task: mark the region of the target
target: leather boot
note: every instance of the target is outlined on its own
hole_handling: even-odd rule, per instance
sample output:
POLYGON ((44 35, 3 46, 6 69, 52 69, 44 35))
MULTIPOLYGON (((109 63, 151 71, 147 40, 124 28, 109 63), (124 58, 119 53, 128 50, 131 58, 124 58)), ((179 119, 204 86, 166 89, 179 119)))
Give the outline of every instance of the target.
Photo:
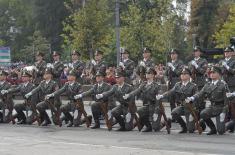
POLYGON ((94 120, 95 122, 94 126, 91 127, 91 129, 95 129, 100 128, 100 124, 99 120, 94 120))
POLYGON ((180 125, 182 129, 179 133, 182 134, 183 133, 187 133, 187 127, 185 121, 181 118, 183 117, 179 117, 178 116, 177 121, 180 125))
POLYGON ((145 124, 146 128, 141 132, 152 132, 152 126, 150 122, 148 122, 145 124))
POLYGON ((209 130, 211 131, 206 134, 208 135, 212 135, 217 134, 217 131, 215 125, 211 119, 208 119, 204 121, 206 122, 206 123, 211 130, 209 130))

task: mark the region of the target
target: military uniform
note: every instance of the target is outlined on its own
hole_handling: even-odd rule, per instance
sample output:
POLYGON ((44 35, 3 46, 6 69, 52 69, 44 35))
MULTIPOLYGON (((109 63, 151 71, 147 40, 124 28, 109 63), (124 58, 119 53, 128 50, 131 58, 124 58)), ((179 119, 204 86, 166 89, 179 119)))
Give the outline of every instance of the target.
MULTIPOLYGON (((14 105, 14 109, 16 110, 17 114, 13 116, 15 117, 13 118, 17 118, 19 123, 22 124, 26 123, 29 124, 34 123, 32 122, 33 120, 32 115, 26 117, 23 111, 25 110, 29 110, 32 108, 24 102, 25 103, 18 103, 14 105), (30 109, 27 109, 28 108, 30 109)), ((29 82, 25 83, 23 83, 19 85, 16 87, 11 88, 7 90, 9 94, 12 93, 12 94, 19 93, 20 93, 20 95, 24 97, 24 96, 35 88, 35 85, 33 83, 29 82)), ((37 96, 38 95, 33 95, 30 99, 30 103, 36 106, 37 96)))
POLYGON ((100 104, 107 104, 106 107, 108 107, 109 110, 110 108, 108 104, 108 100, 110 99, 107 98, 97 99, 94 97, 98 94, 102 94, 102 93, 107 91, 111 89, 111 85, 105 82, 103 82, 100 84, 96 83, 92 88, 85 92, 84 92, 81 94, 82 96, 83 97, 92 95, 95 102, 93 104, 92 102, 91 108, 92 114, 95 122, 95 126, 92 128, 99 128, 100 126, 99 118, 102 113, 102 110, 100 104))
MULTIPOLYGON (((120 131, 121 131, 125 130, 125 126, 124 117, 123 119, 122 115, 125 117, 128 112, 128 108, 129 104, 133 104, 134 102, 134 98, 130 98, 126 100, 123 97, 124 95, 129 93, 133 90, 132 86, 124 82, 125 83, 121 86, 120 86, 117 84, 112 87, 109 91, 105 92, 102 93, 103 97, 103 98, 107 98, 111 96, 112 95, 114 95, 116 102, 120 103, 114 108, 113 108, 111 113, 114 118, 115 116, 115 118, 120 125, 121 126, 120 131)), ((132 114, 136 112, 137 111, 132 111, 132 114)), ((117 74, 120 75, 120 73, 117 73, 116 76, 117 78, 117 74)))
MULTIPOLYGON (((7 96, 0 93, 1 98, 0 104, 0 108, 3 110, 4 109, 8 109, 9 111, 7 115, 3 113, 0 114, 0 122, 8 122, 10 118, 10 117, 12 114, 13 106, 13 102, 11 97, 7 97, 7 96), (5 115, 5 117, 2 116, 5 115), (5 104, 4 102, 5 99, 5 104), (3 120, 4 119, 6 120, 3 120)), ((10 88, 11 86, 11 84, 5 81, 0 81, 0 92, 3 90, 6 90, 10 88)), ((3 72, 2 70, 1 72, 3 72)), ((6 114, 6 111, 5 112, 6 114)))
MULTIPOLYGON (((166 69, 166 72, 165 73, 168 79, 168 90, 172 89, 175 85, 176 83, 180 81, 180 75, 182 71, 184 65, 182 61, 178 59, 177 60, 170 62, 169 61, 166 69)), ((172 110, 176 107, 175 102, 176 104, 175 100, 175 96, 173 95, 172 94, 169 98, 170 106, 171 106, 171 110, 172 110)), ((171 51, 171 55, 173 53, 177 53, 178 55, 178 51, 174 49, 171 51)))
MULTIPOLYGON (((219 63, 221 67, 223 79, 227 84, 229 88, 230 91, 233 92, 235 91, 235 60, 231 57, 229 58, 225 58, 225 59, 220 61, 219 63)), ((234 132, 235 126, 235 119, 233 115, 232 114, 232 109, 234 109, 235 107, 235 97, 233 97, 229 99, 231 104, 230 105, 229 110, 228 119, 232 119, 226 124, 226 129, 232 131, 230 132, 234 132), (231 107, 232 106, 234 107, 231 107)), ((224 51, 225 52, 234 52, 234 51, 231 47, 227 47, 224 51)))
MULTIPOLYGON (((44 125, 50 124, 51 121, 50 120, 48 115, 46 111, 49 107, 48 103, 45 100, 45 96, 54 92, 58 89, 58 86, 56 82, 52 80, 48 81, 43 80, 35 89, 34 89, 29 93, 32 95, 40 93, 39 100, 40 101, 36 106, 37 110, 40 112, 40 116, 41 122, 45 121, 47 123, 44 125)), ((57 98, 53 99, 49 99, 54 105, 57 109, 57 110, 59 109, 61 104, 60 103, 57 98)))
POLYGON ((56 62, 55 63, 54 61, 52 70, 53 78, 60 86, 60 77, 64 69, 64 64, 60 61, 56 62))
MULTIPOLYGON (((76 104, 74 98, 75 95, 79 93, 80 93, 81 89, 81 85, 77 82, 70 84, 68 81, 62 88, 53 93, 54 96, 57 97, 59 97, 63 92, 68 97, 69 101, 68 103, 61 106, 60 107, 61 113, 62 111, 65 116, 65 119, 67 119, 72 123, 69 126, 75 125, 73 126, 79 126, 81 122, 81 112, 76 108, 76 104), (77 115, 74 115, 74 117, 69 113, 71 112, 75 112, 76 109, 77 115)), ((82 102, 81 99, 80 102, 82 102)))
POLYGON ((192 96, 197 92, 197 85, 189 81, 185 84, 182 83, 184 82, 177 82, 173 88, 167 92, 162 95, 165 97, 173 95, 176 97, 175 100, 175 102, 180 106, 178 106, 172 110, 171 114, 173 118, 175 118, 182 128, 182 133, 189 131, 191 133, 193 133, 195 129, 194 124, 195 124, 194 120, 190 120, 190 117, 192 117, 189 110, 187 109, 183 103, 186 98, 192 96), (186 120, 186 124, 185 122, 181 116, 182 116, 185 115, 186 120))
MULTIPOLYGON (((224 81, 220 80, 215 81, 217 82, 214 81, 206 83, 204 87, 203 87, 201 91, 193 96, 196 100, 200 98, 208 99, 207 100, 207 102, 211 104, 210 106, 201 111, 200 116, 206 123, 211 129, 211 131, 207 134, 216 134, 216 128, 212 120, 211 121, 211 117, 216 117, 216 120, 217 130, 219 134, 223 134, 225 131, 225 115, 227 111, 227 108, 228 100, 226 96, 226 92, 230 91, 229 90, 227 85, 224 81)), ((221 72, 216 67, 214 67, 213 66, 212 71, 221 72)))
POLYGON ((44 61, 40 61, 42 62, 36 62, 35 65, 36 69, 37 67, 37 71, 35 73, 34 77, 33 82, 35 85, 39 85, 39 84, 43 79, 43 75, 47 66, 47 63, 44 61))
POLYGON ((144 82, 136 89, 129 94, 130 96, 134 96, 138 95, 140 100, 144 101, 143 102, 143 106, 137 110, 138 116, 139 114, 139 118, 141 125, 142 126, 146 125, 146 129, 152 130, 152 126, 153 124, 153 128, 155 131, 159 131, 161 128, 161 117, 159 107, 159 101, 157 101, 155 96, 157 95, 160 89, 160 85, 153 81, 152 83, 144 82), (155 114, 157 115, 157 119, 153 121, 153 115, 155 114), (152 121, 152 125, 151 124, 152 121))
POLYGON ((76 73, 77 81, 80 83, 82 83, 82 79, 81 76, 83 72, 84 66, 85 68, 85 63, 80 60, 78 60, 76 61, 71 63, 70 66, 70 70, 75 70, 77 74, 76 73))

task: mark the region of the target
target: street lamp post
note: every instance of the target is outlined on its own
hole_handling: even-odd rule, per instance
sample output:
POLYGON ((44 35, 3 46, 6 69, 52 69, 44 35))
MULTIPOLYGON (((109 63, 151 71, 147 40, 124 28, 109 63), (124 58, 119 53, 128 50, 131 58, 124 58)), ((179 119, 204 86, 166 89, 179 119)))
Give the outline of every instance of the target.
POLYGON ((117 60, 117 66, 119 65, 120 59, 120 18, 119 11, 120 5, 119 0, 116 0, 115 3, 115 17, 116 21, 115 19, 116 23, 115 21, 116 31, 116 44, 117 60))

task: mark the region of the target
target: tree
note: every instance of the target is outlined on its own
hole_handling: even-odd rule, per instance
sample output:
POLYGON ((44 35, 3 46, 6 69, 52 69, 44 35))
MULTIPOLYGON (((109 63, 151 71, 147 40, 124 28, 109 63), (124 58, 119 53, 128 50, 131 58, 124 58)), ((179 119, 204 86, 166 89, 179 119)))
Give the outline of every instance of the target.
POLYGON ((107 53, 111 50, 110 45, 112 44, 114 36, 114 33, 112 25, 110 23, 111 18, 113 13, 110 10, 108 6, 109 2, 108 0, 102 0, 96 1, 92 0, 88 0, 87 2, 86 0, 86 5, 82 8, 74 12, 66 21, 64 25, 64 31, 63 38, 64 36, 65 47, 69 47, 71 49, 79 49, 81 52, 84 58, 89 58, 92 54, 92 52, 96 49, 100 49, 107 53))
POLYGON ((25 60, 25 62, 31 62, 31 63, 35 60, 33 59, 36 53, 37 52, 39 51, 45 54, 46 55, 45 57, 47 61, 50 61, 51 51, 50 43, 47 41, 45 37, 43 37, 40 31, 35 31, 32 37, 28 37, 28 39, 30 43, 27 45, 20 51, 18 56, 19 60, 25 60))
POLYGON ((221 29, 217 32, 216 32, 214 36, 216 40, 217 46, 218 47, 219 47, 223 48, 229 45, 231 43, 229 42, 230 38, 235 36, 235 4, 234 4, 230 6, 229 16, 227 20, 223 25, 221 29))

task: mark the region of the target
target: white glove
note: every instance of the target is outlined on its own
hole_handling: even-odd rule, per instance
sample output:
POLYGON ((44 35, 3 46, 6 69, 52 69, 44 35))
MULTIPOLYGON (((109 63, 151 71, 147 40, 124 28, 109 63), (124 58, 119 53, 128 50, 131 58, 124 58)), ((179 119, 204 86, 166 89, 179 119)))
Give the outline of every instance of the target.
POLYGON ((53 93, 51 94, 46 95, 46 98, 47 100, 51 98, 52 97, 54 97, 54 94, 53 93))
POLYGON ((196 61, 193 60, 191 63, 195 68, 198 68, 198 63, 197 65, 196 61))
POLYGON ((146 65, 144 64, 146 63, 142 61, 141 60, 139 65, 145 67, 146 65))
POLYGON ((163 95, 156 95, 156 99, 159 100, 163 98, 163 95))
POLYGON ((25 95, 26 100, 27 99, 31 96, 32 96, 32 93, 31 92, 25 95))
POLYGON ((229 66, 227 65, 226 61, 223 61, 222 64, 227 70, 229 70, 229 66))
POLYGON ((50 63, 47 63, 46 67, 49 68, 54 68, 54 65, 50 63))
POLYGON ((92 58, 91 62, 94 66, 95 65, 97 64, 95 60, 93 59, 92 58))
POLYGON ((119 65, 120 66, 124 69, 125 69, 124 63, 122 62, 120 62, 119 65))
POLYGON ((172 63, 167 63, 168 67, 170 67, 172 70, 173 72, 175 69, 175 68, 172 63))
POLYGON ((100 99, 103 98, 103 94, 97 94, 96 97, 96 99, 100 99))
POLYGON ((189 103, 195 100, 195 98, 193 97, 187 97, 185 100, 186 103, 189 103))
POLYGON ((131 96, 129 94, 125 94, 123 97, 124 100, 125 98, 125 100, 129 98, 131 96))
POLYGON ((2 90, 1 93, 3 95, 8 93, 8 90, 2 90))
POLYGON ((77 94, 79 95, 75 95, 74 98, 75 99, 77 100, 78 99, 82 98, 82 94, 77 94))
POLYGON ((229 98, 235 96, 235 92, 231 93, 226 93, 226 96, 229 98))

